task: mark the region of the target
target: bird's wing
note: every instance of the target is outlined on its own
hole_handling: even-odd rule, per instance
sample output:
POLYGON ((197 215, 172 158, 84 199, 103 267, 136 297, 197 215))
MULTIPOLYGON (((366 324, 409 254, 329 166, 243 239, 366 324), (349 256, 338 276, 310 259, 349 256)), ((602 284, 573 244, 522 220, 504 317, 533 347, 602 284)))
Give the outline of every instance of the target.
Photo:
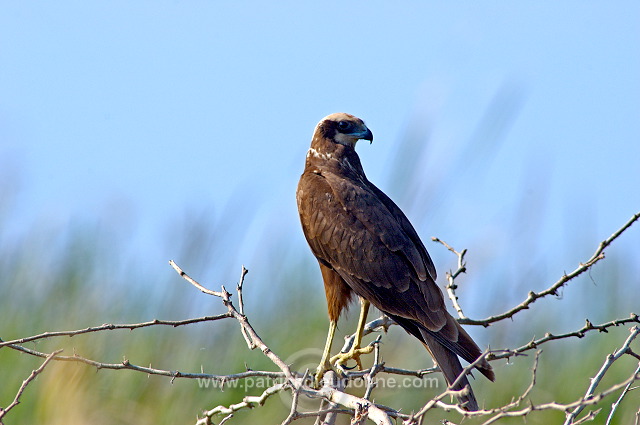
POLYGON ((303 174, 299 188, 299 204, 304 233, 314 253, 318 259, 338 272, 354 291, 385 312, 418 321, 429 330, 436 332, 446 329, 447 338, 456 341, 458 337, 457 327, 449 325, 442 293, 434 282, 435 272, 432 262, 409 221, 395 204, 388 198, 379 196, 381 192, 367 181, 355 181, 330 173, 317 174, 308 172, 303 174))
MULTIPOLYGON (((335 270, 356 293, 390 316, 407 331, 429 346, 433 345, 435 341, 471 363, 480 356, 481 351, 472 339, 447 311, 442 293, 432 277, 436 273, 426 273, 433 265, 415 231, 399 208, 377 188, 367 181, 358 182, 328 173, 322 174, 304 173, 299 185, 298 200, 303 230, 311 249, 320 262, 335 270)), ((493 381, 493 373, 488 363, 479 366, 482 373, 493 381)), ((440 348, 435 346, 430 349, 435 356, 439 353, 440 348)), ((437 358, 438 363, 442 363, 447 359, 437 358)))

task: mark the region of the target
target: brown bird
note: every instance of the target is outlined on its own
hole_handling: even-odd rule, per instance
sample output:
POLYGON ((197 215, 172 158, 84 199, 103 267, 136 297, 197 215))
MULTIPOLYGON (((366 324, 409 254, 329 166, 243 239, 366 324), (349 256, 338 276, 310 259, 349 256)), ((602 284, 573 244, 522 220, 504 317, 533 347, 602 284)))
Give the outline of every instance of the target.
MULTIPOLYGON (((323 278, 330 322, 329 332, 322 359, 316 374, 316 383, 333 363, 340 365, 352 358, 361 366, 359 356, 371 351, 372 347, 360 348, 362 333, 370 303, 391 318, 409 333, 420 340, 435 360, 449 385, 455 381, 463 370, 458 355, 471 364, 481 355, 481 350, 466 332, 446 310, 443 294, 435 282, 436 272, 433 262, 415 230, 405 215, 393 201, 367 179, 355 149, 356 142, 361 139, 373 141, 373 135, 360 118, 344 113, 337 113, 325 117, 316 127, 306 159, 305 168, 297 188, 297 203, 304 234, 319 264, 323 278), (355 341, 349 352, 330 358, 332 341, 340 314, 348 305, 354 293, 361 298, 362 307, 355 341)), ((478 405, 465 375, 453 389, 460 390, 469 385, 468 395, 459 397, 460 404, 467 410, 478 410, 478 405)), ((493 370, 486 360, 477 365, 478 370, 490 380, 494 380, 493 370)))

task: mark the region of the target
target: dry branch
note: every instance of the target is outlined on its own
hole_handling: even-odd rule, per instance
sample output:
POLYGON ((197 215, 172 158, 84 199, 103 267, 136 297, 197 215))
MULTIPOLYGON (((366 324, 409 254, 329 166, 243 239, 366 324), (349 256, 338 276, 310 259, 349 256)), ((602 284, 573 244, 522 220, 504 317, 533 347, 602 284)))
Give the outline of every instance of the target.
MULTIPOLYGON (((611 410, 607 418, 606 425, 610 425, 613 417, 617 409, 620 405, 625 396, 628 394, 631 389, 638 389, 638 387, 632 387, 632 381, 627 385, 626 385, 619 397, 613 405, 611 410)), ((640 375, 640 362, 637 368, 634 373, 636 375, 640 375)))
POLYGON ((637 327, 632 327, 630 336, 625 341, 622 347, 613 354, 608 356, 602 368, 592 379, 592 383, 584 396, 570 403, 565 404, 554 402, 535 404, 528 400, 528 396, 534 387, 539 354, 538 352, 534 361, 531 383, 521 396, 514 401, 503 406, 491 409, 484 409, 470 412, 463 409, 460 405, 447 404, 442 401, 448 390, 428 402, 417 414, 403 423, 407 425, 414 425, 419 423, 419 419, 429 410, 437 407, 446 410, 454 410, 464 416, 471 416, 475 417, 486 416, 490 417, 482 425, 488 425, 507 417, 525 417, 536 411, 553 410, 565 412, 567 416, 566 425, 570 424, 575 425, 591 420, 599 411, 593 411, 578 421, 574 421, 575 417, 586 407, 596 405, 605 398, 619 391, 628 387, 640 379, 638 368, 625 380, 596 394, 595 389, 606 373, 610 365, 624 354, 630 354, 630 345, 640 332, 637 327), (527 400, 529 404, 521 409, 517 408, 527 400))
POLYGON ((227 415, 227 418, 231 416, 237 411, 246 408, 250 408, 263 405, 269 397, 283 390, 286 386, 286 384, 279 383, 281 384, 276 384, 264 390, 260 396, 245 396, 242 401, 242 402, 228 406, 218 406, 213 409, 204 412, 204 417, 200 419, 196 422, 196 425, 207 425, 211 424, 211 417, 218 415, 227 415))
MULTIPOLYGON (((509 410, 516 405, 512 403, 493 409, 483 409, 476 411, 469 412, 462 409, 459 405, 447 404, 441 401, 442 397, 438 396, 438 400, 432 406, 429 402, 426 407, 430 408, 437 407, 449 411, 456 411, 464 416, 471 416, 475 417, 486 416, 490 416, 490 418, 482 424, 487 425, 494 423, 503 418, 508 417, 525 417, 533 412, 538 411, 553 410, 565 412, 570 412, 574 409, 598 404, 605 398, 619 391, 628 385, 640 379, 640 374, 634 373, 625 380, 587 398, 582 397, 570 403, 565 404, 554 402, 534 404, 529 401, 529 405, 518 410, 509 410)), ((410 422, 405 421, 405 425, 413 425, 419 423, 414 420, 410 422)), ((521 396, 520 399, 522 403, 526 398, 521 396)), ((574 425, 579 422, 573 422, 574 425)))
POLYGON ((458 302, 458 298, 455 292, 457 285, 454 280, 461 274, 466 272, 466 264, 464 260, 464 257, 467 251, 465 248, 460 253, 454 249, 447 243, 436 237, 432 237, 432 241, 440 243, 457 256, 458 260, 458 267, 456 271, 450 271, 446 273, 447 282, 448 282, 445 288, 454 308, 458 314, 459 319, 466 319, 461 307, 458 302))
MULTIPOLYGON (((79 362, 101 369, 127 370, 175 378, 215 380, 222 383, 254 377, 267 377, 274 380, 274 384, 258 395, 244 397, 241 402, 208 410, 196 424, 212 424, 213 416, 222 416, 220 424, 230 421, 238 410, 262 405, 273 395, 283 391, 292 391, 292 402, 287 416, 282 423, 287 425, 301 418, 315 417, 327 424, 333 423, 338 415, 346 414, 352 417, 352 422, 360 424, 370 420, 378 424, 391 425, 391 418, 401 419, 405 425, 414 425, 425 419, 426 413, 434 409, 455 410, 463 416, 487 416, 486 425, 507 417, 525 417, 538 410, 560 410, 567 415, 566 425, 582 423, 596 416, 598 409, 578 418, 585 408, 598 405, 603 398, 621 392, 609 413, 608 424, 625 396, 640 377, 640 366, 625 380, 598 392, 598 387, 613 362, 627 354, 640 360, 640 356, 631 349, 631 343, 640 333, 638 326, 631 327, 631 333, 621 348, 607 358, 601 369, 591 380, 591 384, 583 397, 567 404, 553 402, 534 404, 529 401, 529 396, 536 383, 535 378, 540 352, 536 353, 530 384, 521 395, 505 405, 469 413, 460 406, 443 402, 446 397, 467 390, 453 391, 449 388, 428 402, 415 414, 405 414, 396 409, 377 404, 372 401, 376 385, 375 377, 384 374, 423 377, 438 370, 434 368, 411 370, 387 366, 381 359, 379 347, 380 335, 374 342, 374 363, 371 368, 360 371, 345 371, 343 379, 325 380, 322 389, 309 386, 306 373, 295 371, 270 349, 254 329, 246 315, 242 295, 247 270, 243 266, 237 288, 238 308, 233 304, 230 293, 222 286, 221 291, 209 290, 190 277, 171 260, 170 265, 187 281, 204 293, 220 298, 227 309, 225 314, 175 321, 155 320, 133 324, 107 324, 77 330, 49 332, 9 341, 0 341, 0 348, 5 347, 45 359, 43 363, 24 381, 11 404, 0 411, 0 420, 18 403, 28 384, 52 361, 66 361, 79 362), (258 348, 280 370, 274 371, 253 371, 224 375, 171 371, 136 365, 127 360, 113 364, 100 362, 77 355, 59 356, 61 350, 48 354, 26 347, 22 344, 51 338, 122 329, 132 330, 154 326, 180 326, 232 318, 238 322, 243 337, 250 349, 258 348), (298 404, 301 397, 317 399, 329 404, 328 409, 321 406, 313 412, 298 412, 298 404), (345 393, 344 383, 356 379, 364 379, 366 385, 364 398, 345 393)), ((458 314, 460 323, 488 326, 492 323, 510 317, 527 308, 538 299, 550 295, 557 294, 557 290, 604 258, 604 250, 640 217, 640 213, 635 215, 617 231, 599 245, 592 257, 573 271, 565 275, 547 289, 537 293, 531 292, 523 302, 504 313, 481 320, 470 319, 465 316, 455 293, 457 287, 456 278, 466 271, 464 256, 467 250, 457 251, 443 241, 435 239, 458 256, 458 269, 447 274, 447 292, 458 314)), ((482 357, 490 361, 499 359, 519 356, 544 344, 561 339, 580 338, 593 331, 605 332, 614 327, 640 323, 638 315, 634 312, 627 318, 622 318, 596 325, 587 320, 583 327, 575 331, 556 335, 549 333, 518 348, 485 352, 482 357)), ((387 329, 395 323, 385 315, 366 324, 365 334, 387 329)), ((352 335, 346 338, 343 351, 348 351, 354 340, 352 335)), ((464 369, 467 374, 473 368, 473 364, 464 369)), ((336 375, 330 371, 325 378, 336 375)))
POLYGON ((507 318, 511 318, 518 312, 526 309, 538 299, 551 295, 557 296, 559 289, 575 278, 588 270, 596 263, 605 258, 604 254, 604 250, 626 230, 640 219, 640 212, 635 214, 620 228, 616 231, 608 238, 600 243, 593 255, 584 263, 580 264, 577 268, 568 274, 565 274, 557 281, 548 288, 540 292, 530 291, 527 297, 524 301, 513 308, 503 313, 485 318, 481 320, 476 320, 467 318, 458 320, 460 324, 473 325, 481 325, 486 327, 493 323, 507 318))
POLYGON ((61 350, 57 350, 47 355, 43 363, 37 369, 33 370, 27 378, 23 382, 17 392, 12 402, 5 408, 0 408, 0 425, 2 425, 4 416, 12 409, 20 403, 20 399, 26 388, 45 368, 56 355, 63 351, 61 350))
MULTIPOLYGON (((259 336, 246 317, 237 310, 230 299, 231 295, 223 286, 220 292, 209 290, 187 275, 175 262, 171 261, 171 266, 185 279, 204 293, 221 298, 229 313, 233 317, 239 322, 244 336, 250 348, 258 348, 285 374, 286 383, 270 387, 274 393, 289 387, 312 398, 323 398, 329 402, 338 404, 353 410, 364 407, 368 409, 369 418, 379 425, 391 425, 391 421, 388 415, 368 400, 348 394, 333 387, 326 385, 317 390, 306 385, 304 381, 293 374, 289 366, 272 351, 259 336)), ((238 289, 241 289, 247 272, 243 266, 238 289)), ((217 408, 213 414, 224 413, 233 413, 217 408)), ((211 416, 207 411, 203 423, 207 424, 211 416)), ((238 408, 249 407, 250 403, 246 403, 238 408)), ((263 394, 265 398, 273 393, 263 394)))
MULTIPOLYGON (((640 333, 640 328, 636 326, 631 328, 630 336, 626 340, 622 347, 612 354, 608 355, 604 363, 599 371, 591 380, 591 382, 583 398, 585 400, 591 399, 594 395, 596 389, 612 364, 622 356, 631 352, 631 343, 640 333)), ((586 405, 580 405, 567 415, 564 425, 569 425, 573 424, 578 415, 582 412, 586 405)), ((637 372, 635 374, 637 377, 637 372)))
POLYGON ((0 348, 6 346, 17 344, 22 344, 42 339, 46 339, 56 337, 67 336, 72 337, 78 335, 109 330, 132 330, 154 326, 167 326, 176 327, 188 325, 196 323, 220 320, 232 317, 227 313, 214 316, 207 316, 177 321, 171 321, 156 319, 151 321, 133 324, 105 324, 78 330, 45 332, 40 334, 8 341, 4 341, 0 340, 0 348))
MULTIPOLYGON (((52 360, 60 361, 84 363, 97 369, 126 370, 130 370, 144 373, 148 375, 156 375, 170 377, 172 380, 178 378, 215 380, 222 383, 242 379, 253 377, 267 377, 273 379, 278 379, 284 377, 283 372, 257 371, 247 371, 234 374, 222 375, 174 371, 152 368, 133 364, 129 360, 125 359, 120 363, 108 363, 100 362, 74 354, 73 356, 57 356, 52 360)), ((49 355, 20 345, 10 345, 8 347, 20 352, 42 358, 46 358, 49 355)))
POLYGON ((588 331, 608 332, 609 328, 621 326, 628 324, 635 323, 640 324, 640 317, 635 313, 631 313, 629 318, 618 319, 599 325, 594 325, 588 320, 586 320, 586 324, 580 329, 574 331, 556 335, 547 332, 544 337, 537 339, 532 339, 529 343, 505 353, 497 354, 493 353, 488 356, 488 360, 494 360, 504 358, 509 358, 513 354, 517 355, 537 348, 543 344, 551 341, 570 338, 574 337, 579 338, 583 338, 588 331))

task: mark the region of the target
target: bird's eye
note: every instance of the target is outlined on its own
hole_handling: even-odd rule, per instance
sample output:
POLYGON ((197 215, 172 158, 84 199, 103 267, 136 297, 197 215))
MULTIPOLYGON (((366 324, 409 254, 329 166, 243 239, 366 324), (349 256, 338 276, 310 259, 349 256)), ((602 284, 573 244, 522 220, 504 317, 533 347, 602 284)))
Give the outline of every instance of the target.
POLYGON ((339 121, 337 126, 339 130, 343 131, 347 130, 351 127, 351 123, 347 121, 339 121))

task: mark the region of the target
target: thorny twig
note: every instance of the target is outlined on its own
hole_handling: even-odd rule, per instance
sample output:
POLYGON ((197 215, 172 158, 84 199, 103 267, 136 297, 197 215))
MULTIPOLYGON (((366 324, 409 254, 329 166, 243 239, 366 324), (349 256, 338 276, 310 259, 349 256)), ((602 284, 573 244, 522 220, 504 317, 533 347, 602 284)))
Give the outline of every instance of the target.
MULTIPOLYGON (((489 416, 491 417, 482 424, 487 425, 494 423, 503 418, 508 417, 525 417, 534 411, 553 410, 569 412, 578 407, 585 406, 595 405, 599 403, 605 398, 615 393, 630 384, 640 379, 640 374, 634 373, 625 380, 587 398, 582 397, 570 403, 565 404, 554 402, 535 404, 529 401, 528 405, 518 410, 511 410, 517 407, 528 398, 527 396, 535 382, 535 375, 532 379, 532 382, 522 395, 515 401, 504 406, 491 409, 481 409, 477 411, 467 411, 458 405, 444 403, 442 400, 448 393, 454 393, 456 392, 446 391, 427 403, 420 412, 404 421, 404 425, 413 425, 418 424, 419 415, 426 413, 426 411, 435 407, 450 411, 456 411, 464 416, 489 416)), ((584 422, 581 420, 575 423, 573 425, 584 422)))
MULTIPOLYGON (((345 381, 339 378, 335 371, 331 370, 324 375, 323 380, 323 386, 327 387, 334 388, 340 391, 344 391, 344 385, 345 381)), ((335 425, 338 417, 339 413, 335 411, 330 411, 325 414, 318 415, 315 422, 316 425, 335 425)), ((324 400, 320 407, 324 406, 325 401, 328 405, 328 410, 332 409, 336 409, 338 407, 337 403, 324 400)))
POLYGON ((437 405, 441 400, 447 396, 467 395, 470 390, 467 386, 461 390, 453 390, 454 387, 459 384, 462 379, 473 371, 475 367, 485 361, 490 351, 486 351, 472 363, 465 367, 455 381, 451 383, 445 391, 427 402, 415 415, 412 419, 417 421, 431 409, 437 405))
POLYGON ((232 415, 239 410, 246 408, 250 408, 258 406, 262 406, 269 397, 282 391, 287 385, 283 383, 278 383, 266 389, 258 396, 245 396, 242 401, 242 402, 226 406, 221 405, 204 412, 204 417, 200 419, 199 418, 195 425, 207 425, 211 424, 211 417, 217 415, 232 415))
MULTIPOLYGON (((297 407, 298 409, 298 403, 300 392, 300 388, 295 388, 292 392, 292 396, 291 407, 290 412, 286 419, 283 421, 281 425, 287 425, 293 422, 297 417, 298 412, 297 407)), ((304 374, 302 380, 305 383, 308 377, 309 370, 307 369, 304 374)))
MULTIPOLYGON (((271 386, 275 393, 290 385, 294 390, 315 398, 322 398, 354 410, 358 405, 367 406, 369 416, 377 425, 391 425, 391 421, 388 415, 369 401, 343 392, 333 387, 326 385, 317 390, 307 386, 303 380, 295 376, 288 365, 273 352, 268 347, 255 331, 245 315, 239 313, 230 299, 231 295, 223 286, 222 291, 218 292, 209 290, 187 275, 175 262, 171 261, 171 266, 184 278, 203 292, 212 295, 222 298, 224 304, 227 308, 229 313, 239 322, 246 340, 250 347, 258 348, 284 373, 286 381, 281 387, 271 386)), ((239 287, 246 274, 244 267, 239 287)), ((210 417, 209 412, 205 412, 205 419, 210 417)), ((222 409, 214 413, 226 412, 222 409)), ((269 394, 262 393, 267 398, 269 394)))
POLYGON ((548 288, 540 292, 530 291, 527 297, 524 301, 513 308, 503 313, 488 317, 480 320, 476 320, 467 318, 458 320, 460 324, 473 325, 480 325, 487 327, 492 323, 512 317, 518 312, 529 308, 530 305, 539 299, 551 295, 557 295, 559 289, 575 278, 588 270, 599 261, 605 258, 604 254, 604 250, 626 230, 640 219, 640 212, 635 214, 619 229, 608 238, 600 243, 593 255, 586 262, 581 264, 573 271, 568 274, 563 275, 561 278, 548 288))
POLYGON ((468 250, 464 249, 460 252, 457 251, 445 242, 436 237, 432 237, 432 241, 440 243, 453 253, 458 257, 458 267, 456 271, 450 271, 446 273, 447 282, 448 282, 445 288, 454 308, 458 314, 459 319, 467 319, 458 301, 458 298, 455 292, 457 285, 454 280, 461 274, 466 272, 466 264, 463 258, 468 250))
POLYGON ((243 287, 244 279, 248 271, 245 267, 246 266, 242 265, 241 276, 237 285, 237 290, 239 306, 239 311, 241 315, 244 315, 244 308, 243 291, 242 293, 243 287))
POLYGON ((631 313, 628 318, 618 319, 599 325, 593 325, 588 319, 582 328, 575 331, 555 335, 551 333, 547 332, 544 337, 537 339, 532 339, 529 343, 505 353, 497 354, 492 353, 488 356, 488 360, 493 360, 511 357, 513 353, 517 355, 530 350, 538 348, 541 345, 550 341, 575 337, 579 338, 583 338, 588 331, 608 332, 608 328, 634 323, 640 324, 640 317, 635 313, 631 313))
POLYGON ((131 324, 105 324, 77 330, 46 332, 37 335, 6 341, 0 341, 0 347, 18 344, 23 344, 29 342, 56 337, 68 336, 71 337, 83 334, 111 330, 132 330, 155 326, 165 326, 178 327, 203 322, 214 321, 232 317, 227 313, 218 315, 202 317, 176 321, 172 321, 156 319, 146 322, 131 324))
MULTIPOLYGON (((625 396, 629 393, 630 390, 634 389, 638 389, 639 387, 632 387, 631 381, 623 390, 618 398, 614 404, 613 402, 612 408, 607 418, 606 425, 610 425, 614 415, 617 409, 620 405, 625 396)), ((640 362, 635 372, 636 375, 640 375, 640 362)))
MULTIPOLYGON (((248 345, 251 349, 258 348, 284 373, 287 380, 292 380, 294 377, 289 366, 269 349, 249 323, 247 317, 239 312, 232 303, 231 298, 231 294, 222 285, 222 291, 218 292, 210 290, 206 288, 190 277, 174 262, 170 260, 170 265, 186 280, 204 293, 218 297, 222 299, 223 303, 227 308, 230 315, 237 320, 244 331, 243 334, 248 345)), ((243 282, 248 270, 243 267, 243 271, 241 275, 241 280, 238 285, 242 287, 243 282)))
POLYGON ((46 358, 42 364, 36 369, 32 371, 28 377, 24 380, 17 392, 12 402, 5 408, 0 408, 0 425, 4 424, 3 423, 2 419, 8 412, 20 403, 20 399, 26 388, 45 368, 50 362, 56 356, 64 350, 60 349, 48 354, 46 358))
MULTIPOLYGON (((113 364, 100 362, 93 360, 75 354, 71 356, 56 356, 53 360, 58 361, 62 361, 84 363, 97 369, 126 370, 132 370, 144 373, 150 375, 166 376, 172 379, 180 378, 195 379, 205 379, 223 383, 251 377, 267 377, 273 379, 280 379, 285 376, 283 372, 267 371, 247 371, 234 374, 224 375, 220 375, 200 373, 193 373, 176 371, 172 371, 136 365, 125 359, 120 363, 113 364)), ((9 348, 38 357, 46 358, 47 354, 19 345, 10 345, 9 348)))
MULTIPOLYGON (((487 355, 487 360, 491 361, 501 359, 513 357, 538 348, 540 346, 551 341, 570 338, 583 338, 589 331, 608 332, 609 328, 627 325, 628 324, 640 324, 640 316, 635 313, 631 313, 629 317, 614 320, 601 324, 594 324, 587 320, 584 326, 577 330, 560 334, 554 334, 547 332, 544 337, 533 339, 529 342, 515 349, 492 351, 487 355)), ((439 370, 435 367, 418 370, 410 370, 382 365, 379 370, 385 373, 421 377, 439 370)), ((372 332, 375 330, 375 325, 381 321, 390 320, 385 315, 368 323, 365 327, 372 332)), ((368 372, 368 368, 362 371, 351 371, 346 374, 350 377, 356 377, 363 376, 368 372)), ((353 334, 345 339, 349 342, 355 334, 353 334)), ((395 325, 395 321, 388 325, 395 325)))
MULTIPOLYGON (((617 350, 612 354, 607 355, 604 363, 599 371, 591 380, 591 382, 583 398, 585 400, 591 399, 594 395, 596 389, 612 364, 622 356, 631 352, 630 344, 640 333, 640 327, 634 325, 631 329, 630 334, 621 348, 617 350)), ((572 412, 568 412, 564 425, 569 425, 573 424, 578 415, 582 412, 586 405, 578 405, 572 412)))
POLYGON ((369 370, 364 376, 365 381, 367 382, 365 393, 363 398, 369 400, 371 396, 373 390, 376 386, 375 378, 378 373, 384 368, 384 363, 380 361, 380 335, 374 343, 374 357, 373 366, 369 370))
MULTIPOLYGON (((246 396, 242 402, 227 407, 219 406, 208 411, 198 424, 210 424, 214 415, 225 415, 220 424, 230 421, 237 410, 263 404, 270 396, 280 391, 291 390, 296 403, 300 396, 323 399, 331 403, 330 407, 311 412, 297 412, 295 404, 291 406, 290 414, 283 423, 287 424, 303 417, 324 417, 331 422, 335 420, 335 414, 348 414, 354 417, 354 422, 363 421, 365 416, 379 424, 390 424, 390 417, 402 419, 405 424, 415 424, 430 409, 437 408, 456 411, 465 416, 491 416, 485 423, 492 423, 504 417, 526 416, 535 410, 561 410, 569 415, 575 412, 574 419, 585 407, 598 404, 603 398, 623 389, 610 414, 614 413, 617 406, 636 380, 640 379, 639 368, 629 378, 598 393, 594 392, 606 369, 594 377, 596 384, 584 397, 571 403, 564 404, 553 402, 527 406, 518 410, 514 410, 524 402, 535 384, 535 374, 539 353, 536 353, 532 382, 522 395, 508 404, 497 408, 468 412, 458 405, 443 403, 444 397, 461 393, 467 390, 455 391, 448 389, 425 405, 417 415, 403 414, 396 410, 368 401, 375 387, 374 376, 383 373, 421 377, 438 370, 433 368, 414 371, 385 366, 379 357, 379 348, 376 340, 374 365, 368 370, 346 372, 346 379, 365 379, 367 383, 365 398, 355 397, 332 385, 326 385, 320 389, 308 387, 300 373, 293 371, 265 345, 250 324, 245 314, 242 296, 242 286, 247 270, 243 267, 237 288, 239 306, 237 310, 231 301, 231 295, 223 286, 220 292, 209 290, 188 276, 172 261, 171 266, 185 279, 204 293, 221 298, 228 311, 224 314, 180 321, 166 321, 156 320, 144 323, 115 325, 110 324, 72 331, 49 332, 15 340, 0 342, 0 347, 4 346, 46 359, 39 369, 40 372, 51 360, 80 362, 102 369, 128 369, 150 374, 163 375, 173 378, 203 378, 225 382, 257 376, 268 377, 280 381, 257 396, 246 396), (18 344, 61 336, 72 336, 87 333, 119 329, 135 329, 159 325, 168 326, 180 326, 198 322, 219 320, 227 318, 236 318, 249 348, 259 348, 281 371, 250 371, 229 375, 215 375, 169 371, 134 365, 127 360, 117 364, 102 363, 76 355, 70 356, 58 356, 59 351, 51 354, 43 353, 18 344)), ((447 289, 463 324, 477 324, 485 326, 512 316, 542 297, 553 294, 572 279, 586 271, 604 257, 604 249, 640 218, 640 213, 635 215, 609 238, 602 242, 589 260, 542 292, 536 293, 531 292, 524 302, 504 313, 481 320, 473 320, 465 317, 455 295, 455 279, 467 269, 464 260, 465 249, 459 253, 440 241, 458 256, 458 270, 449 273, 447 289)), ((615 320, 599 325, 594 325, 587 321, 585 326, 577 331, 556 335, 549 333, 516 349, 492 351, 484 354, 488 360, 517 356, 542 344, 554 340, 575 337, 581 338, 588 332, 595 330, 605 333, 611 327, 640 322, 637 315, 633 312, 629 318, 615 320)), ((365 335, 381 328, 385 331, 395 322, 384 316, 367 324, 365 335)), ((597 412, 591 412, 573 424, 581 423, 594 417, 597 412)), ((347 351, 354 336, 349 336, 344 344, 347 351)), ((24 382, 16 399, 21 395, 28 381, 24 382)), ((628 348, 627 354, 639 356, 628 348)), ((2 416, 8 411, 9 407, 3 411, 2 416)), ((471 370, 472 364, 465 371, 471 370)))

